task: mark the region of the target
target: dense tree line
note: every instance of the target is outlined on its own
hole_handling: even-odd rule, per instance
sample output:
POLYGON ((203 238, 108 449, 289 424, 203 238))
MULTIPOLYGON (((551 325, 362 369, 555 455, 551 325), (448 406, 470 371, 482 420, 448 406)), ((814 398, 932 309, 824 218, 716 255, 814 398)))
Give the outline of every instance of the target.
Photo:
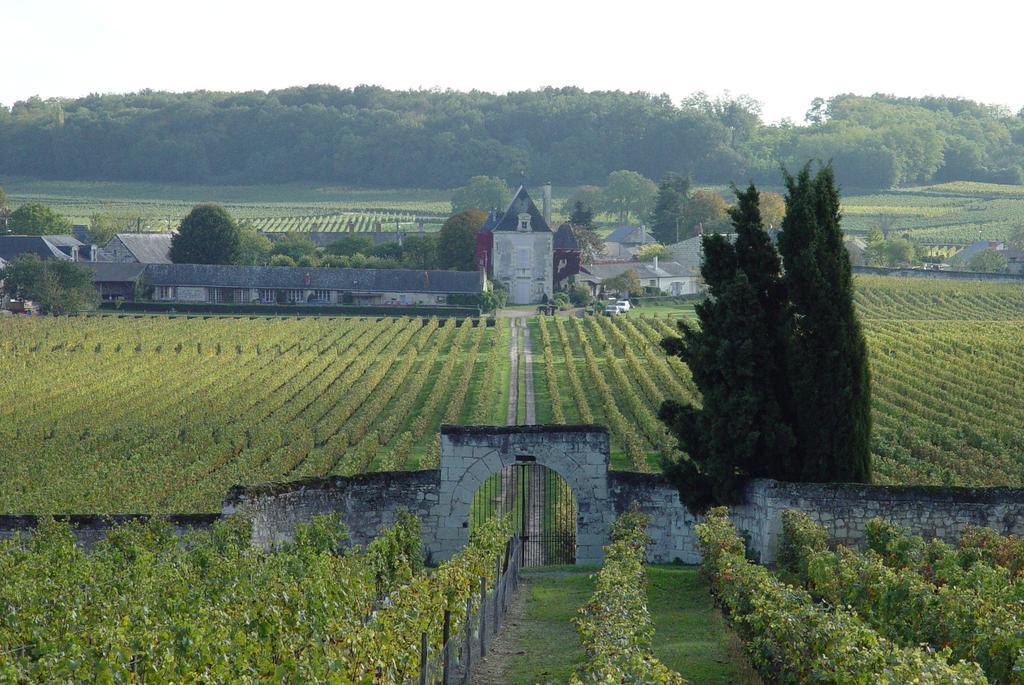
POLYGON ((370 85, 347 89, 317 85, 266 92, 220 93, 203 91, 180 94, 153 91, 55 100, 29 99, 0 110, 0 174, 70 179, 131 179, 156 181, 253 183, 297 181, 323 181, 370 187, 449 188, 464 185, 472 176, 485 175, 537 184, 549 179, 562 186, 603 183, 613 170, 629 169, 656 180, 671 171, 699 182, 753 181, 778 185, 780 164, 801 164, 809 158, 833 159, 839 182, 849 187, 884 188, 902 184, 953 179, 1018 182, 1024 162, 1024 120, 1004 110, 959 99, 837 96, 828 101, 816 100, 807 114, 807 125, 763 125, 757 103, 747 98, 712 99, 700 94, 674 104, 668 96, 618 92, 586 92, 577 88, 555 88, 498 95, 475 91, 392 91, 370 85))

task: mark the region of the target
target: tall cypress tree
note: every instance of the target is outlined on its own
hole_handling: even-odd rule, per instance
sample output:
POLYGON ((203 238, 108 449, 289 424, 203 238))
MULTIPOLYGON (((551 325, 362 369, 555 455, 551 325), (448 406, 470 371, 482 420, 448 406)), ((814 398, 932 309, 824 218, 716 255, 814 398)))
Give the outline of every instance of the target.
POLYGON ((762 476, 777 477, 790 471, 796 441, 790 426, 790 401, 785 367, 789 317, 778 255, 762 226, 756 189, 752 186, 737 194, 738 202, 731 212, 737 235, 735 246, 718 234, 703 238, 705 258, 702 273, 711 297, 696 306, 700 328, 679 321, 681 338, 666 338, 662 347, 689 364, 703 399, 700 408, 670 400, 663 403, 659 415, 679 440, 679 447, 688 457, 664 465, 666 475, 675 483, 685 503, 696 511, 714 503, 738 501, 745 479, 762 476))
POLYGON ((654 207, 651 213, 650 221, 652 233, 658 241, 664 244, 670 244, 689 237, 680 231, 687 228, 683 223, 686 205, 691 184, 689 178, 670 172, 664 176, 659 184, 654 207))
POLYGON ((812 177, 809 164, 794 177, 786 173, 786 214, 778 241, 785 268, 785 283, 795 319, 788 357, 788 372, 794 400, 794 424, 801 462, 798 480, 817 482, 866 482, 870 480, 870 379, 866 343, 854 306, 851 267, 841 238, 839 197, 831 165, 824 166, 812 177))

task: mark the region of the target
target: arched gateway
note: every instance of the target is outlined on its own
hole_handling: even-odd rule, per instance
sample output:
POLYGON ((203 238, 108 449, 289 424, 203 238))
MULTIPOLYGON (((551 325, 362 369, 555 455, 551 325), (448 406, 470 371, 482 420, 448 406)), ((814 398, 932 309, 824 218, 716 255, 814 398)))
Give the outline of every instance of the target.
POLYGON ((440 480, 435 514, 439 523, 436 539, 427 541, 428 550, 437 558, 448 558, 467 542, 474 498, 490 477, 518 464, 536 464, 557 473, 567 484, 575 500, 576 522, 575 556, 577 563, 600 563, 610 524, 614 519, 615 511, 609 496, 609 440, 607 430, 602 426, 553 426, 547 425, 502 427, 445 425, 440 430, 440 480))

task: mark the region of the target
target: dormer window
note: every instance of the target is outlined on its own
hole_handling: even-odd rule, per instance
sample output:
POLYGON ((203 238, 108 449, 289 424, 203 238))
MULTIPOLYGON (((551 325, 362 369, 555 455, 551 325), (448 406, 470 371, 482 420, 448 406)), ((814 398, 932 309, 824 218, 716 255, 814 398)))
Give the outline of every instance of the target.
POLYGON ((517 230, 520 232, 529 232, 531 229, 531 215, 527 212, 518 214, 518 221, 517 230))

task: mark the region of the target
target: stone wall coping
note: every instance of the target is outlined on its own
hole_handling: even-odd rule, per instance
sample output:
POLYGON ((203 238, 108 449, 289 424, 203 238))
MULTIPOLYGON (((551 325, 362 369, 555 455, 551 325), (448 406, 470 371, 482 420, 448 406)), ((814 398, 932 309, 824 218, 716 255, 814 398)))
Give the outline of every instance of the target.
POLYGON ((794 483, 763 479, 749 481, 747 488, 748 496, 760 492, 768 495, 807 499, 842 499, 855 503, 859 501, 896 501, 997 504, 1002 503, 1024 503, 1024 489, 999 486, 979 487, 957 486, 901 485, 879 485, 855 483, 794 483))
POLYGON ((443 424, 440 430, 441 435, 508 435, 535 434, 580 433, 595 433, 608 434, 607 426, 592 424, 549 424, 502 426, 471 426, 448 424, 443 424))
POLYGON ((287 481, 275 481, 245 485, 234 485, 228 491, 224 500, 224 506, 233 505, 248 497, 284 495, 304 490, 338 490, 350 485, 354 486, 375 484, 384 486, 398 482, 420 482, 426 484, 436 481, 440 478, 439 469, 427 469, 423 470, 397 471, 386 471, 362 473, 349 476, 316 476, 287 481))

